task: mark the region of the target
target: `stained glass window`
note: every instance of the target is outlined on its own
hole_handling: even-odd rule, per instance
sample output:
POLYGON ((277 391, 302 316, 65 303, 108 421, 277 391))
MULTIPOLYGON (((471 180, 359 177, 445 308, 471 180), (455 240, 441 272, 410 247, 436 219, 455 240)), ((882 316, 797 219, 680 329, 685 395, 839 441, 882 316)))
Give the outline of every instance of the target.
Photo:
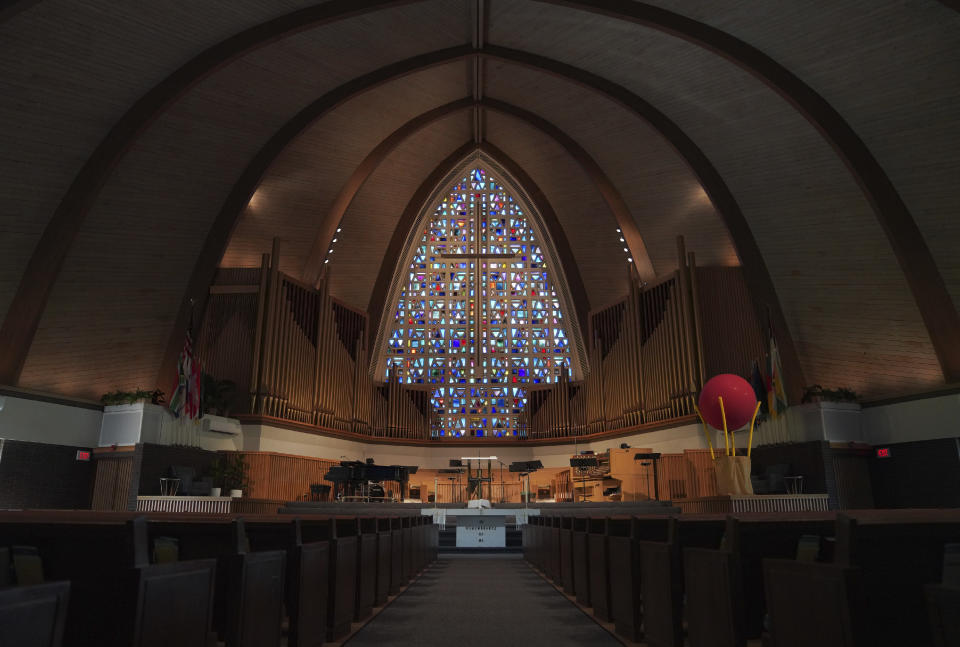
POLYGON ((563 368, 570 366, 569 340, 559 300, 543 253, 520 205, 485 169, 475 168, 453 186, 425 225, 404 282, 387 341, 387 376, 393 371, 401 382, 430 389, 437 415, 433 435, 448 437, 524 436, 520 417, 526 404, 528 387, 557 381, 563 368))

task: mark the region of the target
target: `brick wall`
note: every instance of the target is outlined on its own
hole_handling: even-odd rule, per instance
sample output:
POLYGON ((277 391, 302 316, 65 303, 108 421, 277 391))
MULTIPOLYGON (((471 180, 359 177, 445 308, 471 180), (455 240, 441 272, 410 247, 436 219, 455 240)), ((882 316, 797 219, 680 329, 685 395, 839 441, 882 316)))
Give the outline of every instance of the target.
POLYGON ((76 450, 87 448, 12 440, 3 440, 0 452, 0 508, 41 508, 90 509, 95 468, 94 463, 76 461, 76 450))

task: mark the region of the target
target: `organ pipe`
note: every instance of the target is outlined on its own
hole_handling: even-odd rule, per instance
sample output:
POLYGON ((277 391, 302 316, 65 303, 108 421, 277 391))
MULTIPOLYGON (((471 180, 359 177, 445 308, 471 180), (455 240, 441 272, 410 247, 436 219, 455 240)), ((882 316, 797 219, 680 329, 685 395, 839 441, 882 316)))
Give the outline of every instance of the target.
MULTIPOLYGON (((556 382, 529 389, 527 405, 518 421, 521 438, 564 438, 621 430, 692 415, 695 396, 708 375, 723 367, 747 365, 762 349, 763 341, 738 268, 700 268, 680 237, 677 242, 678 269, 648 286, 631 270, 627 296, 618 303, 591 313, 587 349, 590 370, 581 382, 573 383, 565 367, 556 382), (728 325, 723 331, 712 323, 707 341, 704 336, 704 312, 718 313, 728 325), (699 293, 706 281, 708 294, 699 293)), ((377 349, 368 349, 369 325, 366 316, 335 300, 330 293, 328 276, 312 287, 280 272, 280 243, 275 240, 271 253, 262 255, 260 269, 223 270, 225 276, 250 277, 243 289, 214 291, 205 316, 199 351, 217 377, 240 375, 237 381, 249 395, 249 412, 329 429, 388 438, 430 439, 436 416, 429 385, 405 385, 391 372, 385 383, 372 380, 367 370, 377 349), (243 362, 234 358, 245 351, 243 362)))

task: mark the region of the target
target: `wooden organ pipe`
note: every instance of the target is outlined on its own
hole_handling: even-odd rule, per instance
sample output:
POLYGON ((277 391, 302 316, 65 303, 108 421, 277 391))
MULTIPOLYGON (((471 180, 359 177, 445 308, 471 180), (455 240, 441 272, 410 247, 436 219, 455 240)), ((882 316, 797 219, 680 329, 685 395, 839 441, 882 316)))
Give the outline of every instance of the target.
POLYGON ((695 386, 695 391, 699 392, 702 388, 706 380, 705 373, 705 366, 703 346, 702 319, 702 314, 700 310, 699 289, 697 275, 697 269, 694 251, 689 252, 689 270, 691 294, 693 325, 696 348, 697 360, 698 380, 695 386))
POLYGON ((262 254, 257 301, 257 309, 254 334, 250 388, 250 412, 258 412, 260 392, 259 392, 262 363, 262 356, 263 346, 262 339, 264 328, 264 313, 267 306, 266 297, 270 258, 269 254, 262 254))

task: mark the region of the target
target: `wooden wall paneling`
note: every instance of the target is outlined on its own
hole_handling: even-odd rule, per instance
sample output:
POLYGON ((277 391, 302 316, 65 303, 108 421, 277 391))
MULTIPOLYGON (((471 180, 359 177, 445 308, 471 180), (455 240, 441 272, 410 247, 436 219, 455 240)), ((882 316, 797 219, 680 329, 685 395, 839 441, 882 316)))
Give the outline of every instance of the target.
POLYGON ((98 457, 96 461, 96 472, 92 500, 91 509, 96 510, 127 511, 135 464, 135 457, 131 455, 113 458, 98 457))

